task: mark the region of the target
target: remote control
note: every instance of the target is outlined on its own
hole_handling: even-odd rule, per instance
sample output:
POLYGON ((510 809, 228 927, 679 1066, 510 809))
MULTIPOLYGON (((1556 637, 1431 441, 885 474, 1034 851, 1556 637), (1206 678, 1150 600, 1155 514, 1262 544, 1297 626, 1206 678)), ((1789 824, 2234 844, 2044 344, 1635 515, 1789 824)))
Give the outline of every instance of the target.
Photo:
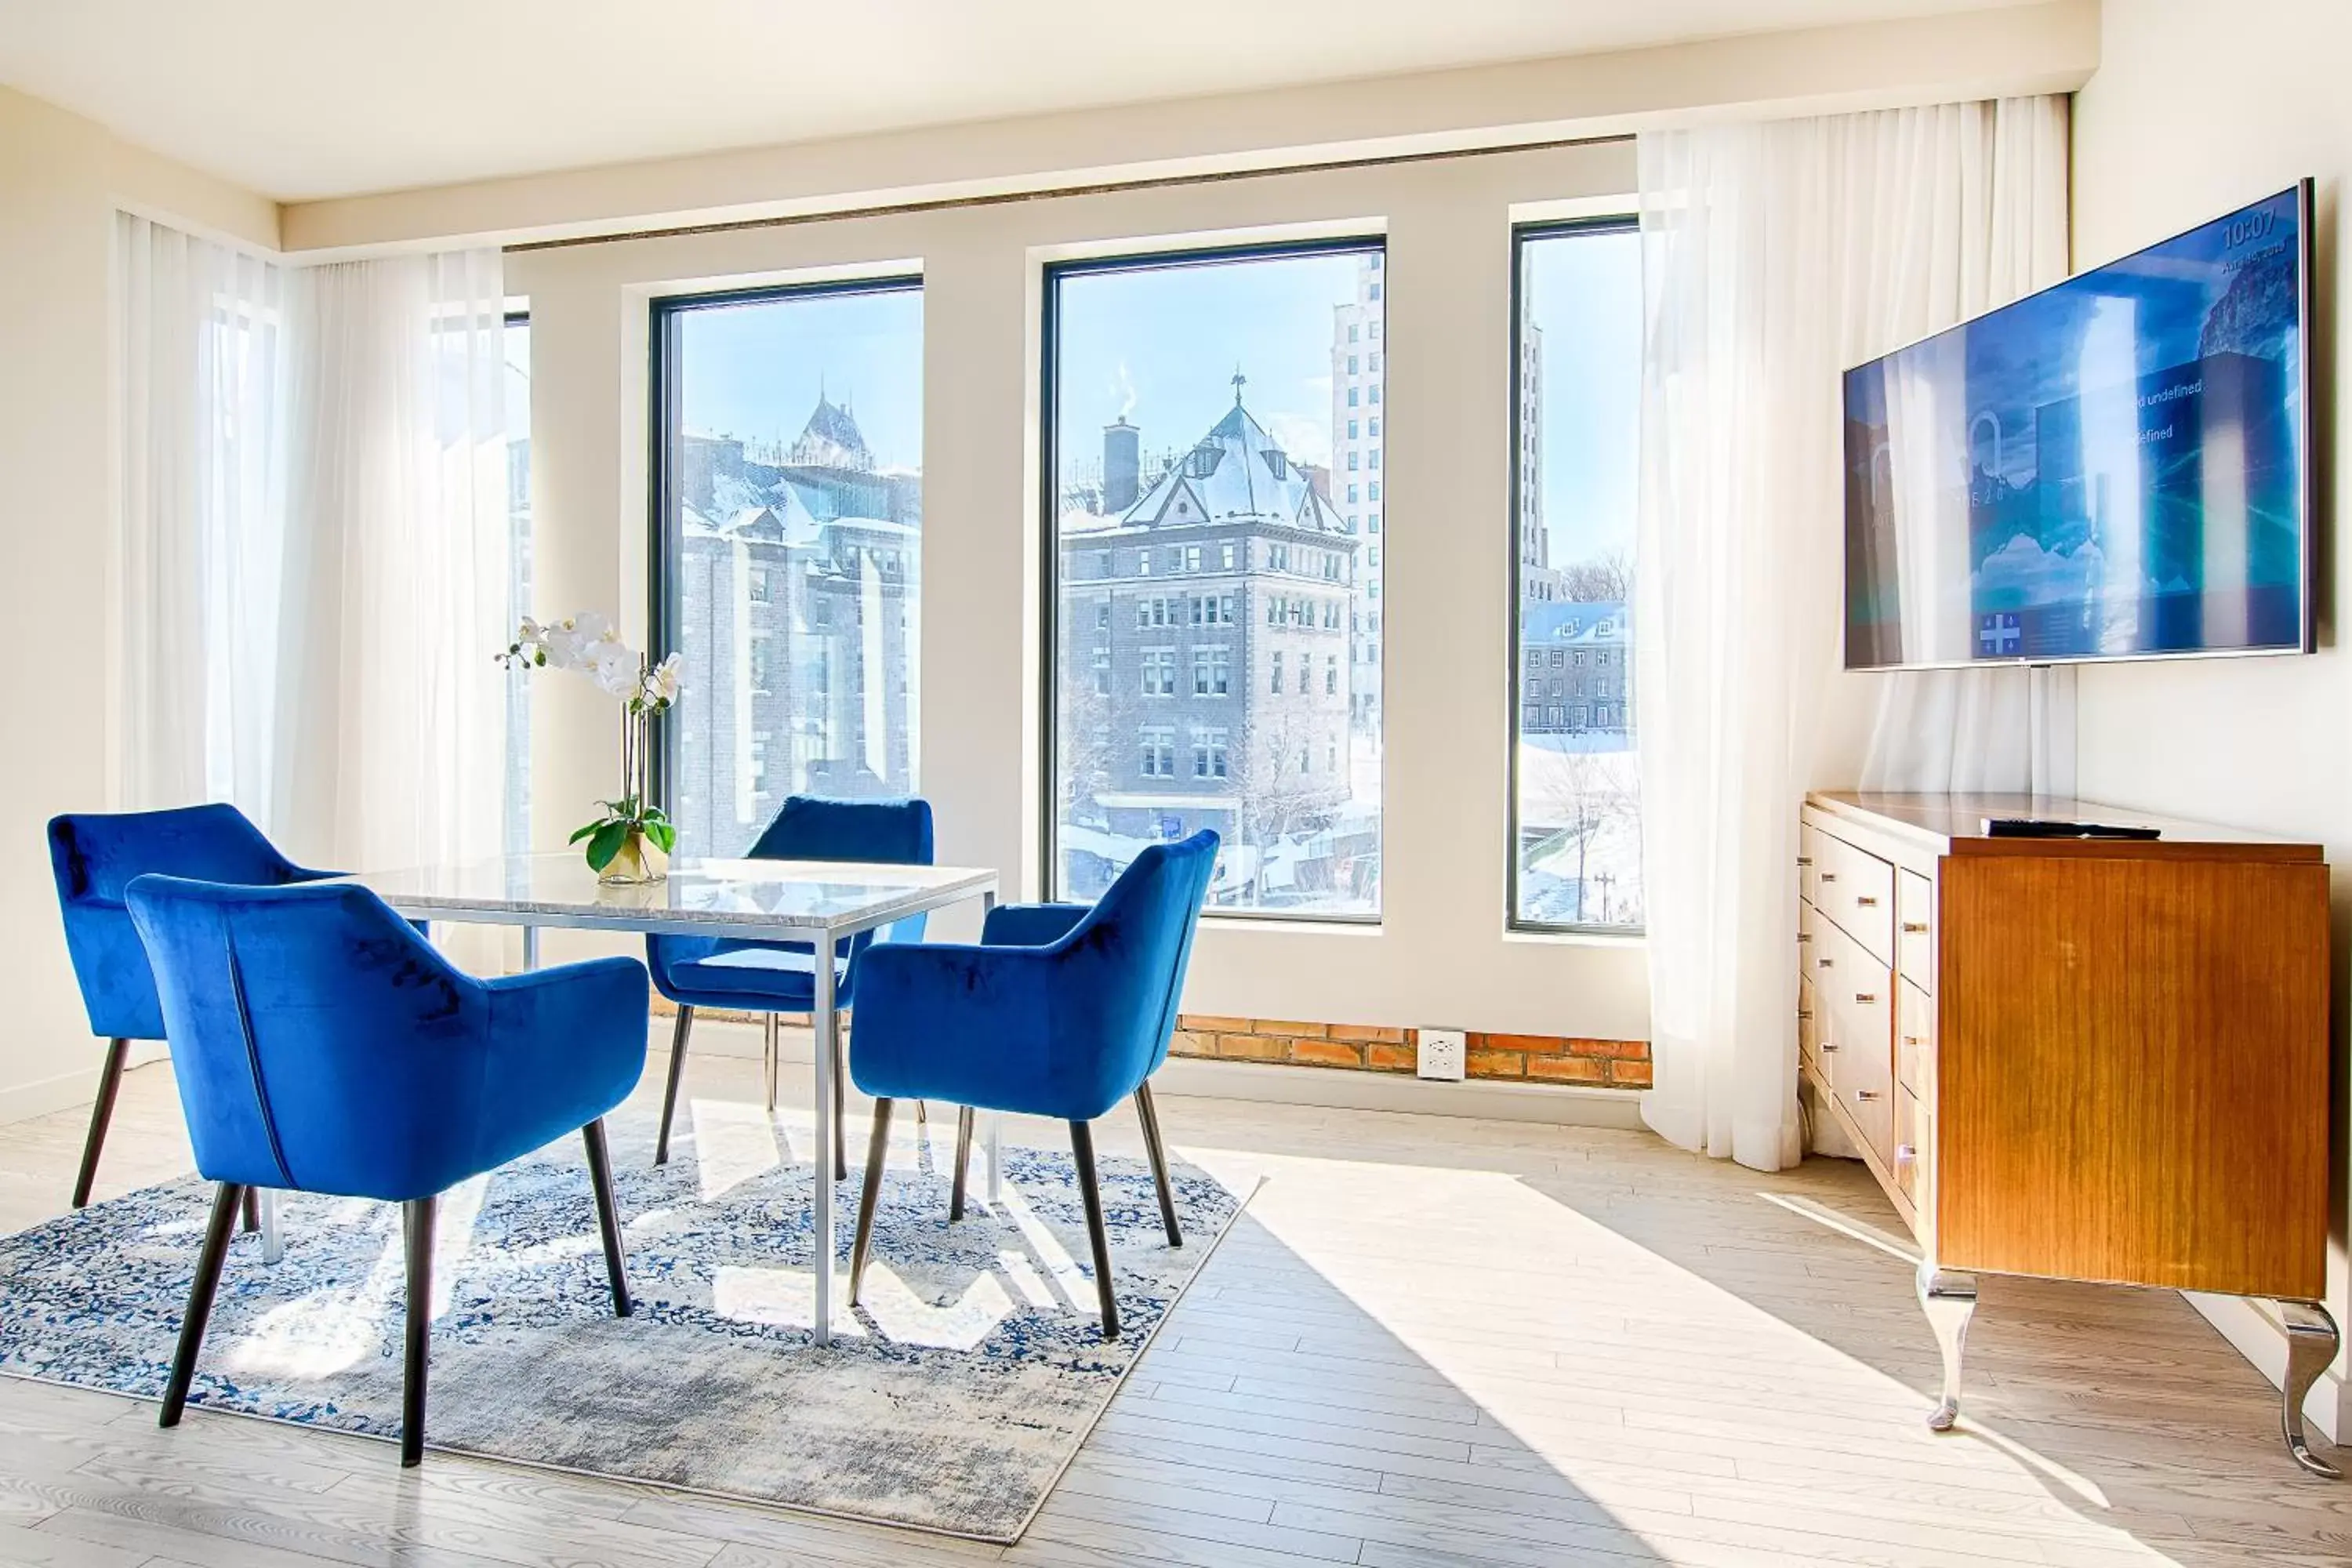
POLYGON ((2160 829, 2149 826, 2104 824, 2022 817, 1985 817, 1982 830, 1989 837, 2095 838, 2143 841, 2160 839, 2160 829))

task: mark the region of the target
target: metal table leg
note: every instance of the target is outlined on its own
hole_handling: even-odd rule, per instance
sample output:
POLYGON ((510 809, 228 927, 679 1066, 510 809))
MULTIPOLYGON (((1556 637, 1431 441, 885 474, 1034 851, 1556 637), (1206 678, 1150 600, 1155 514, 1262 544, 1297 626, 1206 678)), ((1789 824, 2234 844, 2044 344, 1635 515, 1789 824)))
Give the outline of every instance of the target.
POLYGON ((1956 1423, 1959 1404, 1965 1335, 1979 1298, 1973 1276, 1938 1269, 1932 1258, 1922 1259, 1916 1275, 1916 1290, 1923 1310, 1937 1339, 1941 1354, 1944 1376, 1942 1398, 1927 1421, 1931 1430, 1949 1431, 1956 1423))
POLYGON ((526 972, 536 971, 540 966, 540 928, 530 925, 521 926, 522 948, 521 969, 526 972))
POLYGON ((2311 1453, 2305 1429, 2303 1405, 2311 1388, 2340 1349, 2340 1333, 2330 1311, 2319 1301, 2283 1299, 2276 1301, 2288 1338, 2288 1363, 2283 1384, 2283 1432, 2295 1462, 2311 1473, 2330 1479, 2341 1479, 2341 1469, 2311 1453))
POLYGON ((263 1188, 257 1191, 257 1202, 261 1238, 262 1260, 266 1265, 276 1265, 282 1259, 283 1247, 275 1190, 263 1188))
POLYGON ((816 944, 820 960, 812 966, 814 984, 812 1017, 815 1079, 814 1114, 815 1135, 813 1164, 814 1281, 814 1330, 816 1345, 830 1345, 835 1255, 834 1179, 835 1130, 830 1111, 833 1102, 837 1019, 835 1005, 835 976, 830 958, 831 940, 826 936, 816 944))

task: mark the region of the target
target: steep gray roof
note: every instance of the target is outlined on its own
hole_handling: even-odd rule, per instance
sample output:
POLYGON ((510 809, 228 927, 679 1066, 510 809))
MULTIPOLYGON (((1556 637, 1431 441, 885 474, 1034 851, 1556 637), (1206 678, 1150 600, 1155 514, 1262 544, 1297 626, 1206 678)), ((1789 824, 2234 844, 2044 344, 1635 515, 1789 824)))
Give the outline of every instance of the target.
POLYGON ((1344 534, 1344 524, 1316 492, 1305 473, 1236 398, 1235 405, 1169 472, 1118 520, 1120 526, 1160 526, 1252 520, 1281 523, 1322 532, 1344 534))

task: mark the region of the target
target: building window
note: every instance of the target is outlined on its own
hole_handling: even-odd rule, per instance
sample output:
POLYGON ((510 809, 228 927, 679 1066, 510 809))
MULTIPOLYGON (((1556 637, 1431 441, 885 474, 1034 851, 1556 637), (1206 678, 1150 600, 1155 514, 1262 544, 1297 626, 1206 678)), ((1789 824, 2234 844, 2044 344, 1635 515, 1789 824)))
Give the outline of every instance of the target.
POLYGON ((1228 731, 1223 728, 1196 728, 1192 732, 1193 776, 1197 779, 1222 780, 1229 777, 1228 731))
POLYGON ((1618 694, 1609 675, 1591 691, 1584 675, 1537 677, 1534 671, 1627 667, 1634 523, 1642 283, 1639 237, 1631 223, 1521 227, 1514 244, 1518 313, 1514 348, 1514 500, 1511 510, 1517 644, 1528 655, 1518 666, 1521 723, 1515 738, 1511 921, 1521 928, 1638 930, 1643 922, 1640 775, 1625 703, 1576 700, 1618 694))
POLYGON ((1141 692, 1147 696, 1173 696, 1176 689, 1176 656, 1173 649, 1145 649, 1141 654, 1141 692))
POLYGON ((1228 647, 1199 647, 1192 649, 1192 695, 1200 697, 1230 695, 1231 650, 1228 647))
POLYGON ((1319 918, 1376 918, 1381 910, 1381 710, 1339 679, 1337 637, 1320 679, 1300 637, 1347 625, 1341 603, 1370 605, 1379 572, 1357 552, 1331 503, 1328 470, 1364 426, 1347 409, 1380 386, 1360 343, 1381 336, 1377 242, 1313 242, 1239 251, 1075 261, 1045 268, 1047 491, 1041 507, 1058 547, 1047 552, 1056 647, 1049 649, 1053 772, 1049 888, 1059 898, 1094 899, 1144 846, 1213 826, 1232 848, 1209 895, 1213 910, 1319 918), (1118 649, 1118 668, 1139 662, 1098 692, 1083 653, 1067 652, 1082 563, 1146 521, 1156 570, 1228 573, 1230 592, 1171 596, 1167 616, 1139 610, 1139 640, 1194 635, 1180 650, 1118 649), (1155 713, 1216 716, 1217 726, 1184 724, 1178 784, 1139 797, 1118 784, 1137 774, 1124 754, 1096 743, 1097 734, 1153 736, 1144 750, 1158 767, 1155 713), (1120 385, 1150 386, 1150 401, 1131 402, 1120 385), (1183 706, 1145 707, 1178 695, 1183 706))
POLYGON ((909 795, 919 787, 919 671, 909 630, 919 621, 924 299, 918 280, 904 279, 656 299, 652 307, 656 432, 655 652, 683 658, 681 722, 662 725, 661 785, 677 818, 681 855, 740 856, 788 793, 866 797, 909 795), (855 407, 840 389, 856 381, 855 407))
POLYGON ((1112 676, 1112 656, 1108 647, 1097 647, 1092 655, 1092 685, 1094 693, 1098 696, 1108 696, 1111 690, 1112 676))
POLYGON ((1172 778, 1174 774, 1174 731, 1165 727, 1147 727, 1139 731, 1139 771, 1146 778, 1172 778))

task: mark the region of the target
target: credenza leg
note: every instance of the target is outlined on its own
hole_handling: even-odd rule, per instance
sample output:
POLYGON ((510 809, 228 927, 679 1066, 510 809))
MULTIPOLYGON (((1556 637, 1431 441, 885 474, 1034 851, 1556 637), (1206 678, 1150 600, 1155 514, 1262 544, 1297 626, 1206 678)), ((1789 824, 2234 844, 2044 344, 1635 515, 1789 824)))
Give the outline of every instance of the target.
POLYGON ((2283 1387, 2283 1432, 2295 1462, 2311 1473, 2330 1479, 2341 1479, 2341 1469, 2312 1454, 2305 1436, 2303 1409, 2307 1393, 2336 1355, 2341 1343, 2338 1328, 2328 1310, 2318 1301, 2280 1299, 2277 1303, 2288 1338, 2288 1359, 2283 1387))
POLYGON ((1958 1414, 1966 1331, 1978 1301, 1978 1287, 1973 1276, 1937 1268, 1932 1260, 1922 1260, 1916 1276, 1916 1289, 1923 1311, 1937 1340, 1943 1363, 1943 1388, 1941 1400, 1927 1420, 1931 1431, 1950 1431, 1958 1414))

